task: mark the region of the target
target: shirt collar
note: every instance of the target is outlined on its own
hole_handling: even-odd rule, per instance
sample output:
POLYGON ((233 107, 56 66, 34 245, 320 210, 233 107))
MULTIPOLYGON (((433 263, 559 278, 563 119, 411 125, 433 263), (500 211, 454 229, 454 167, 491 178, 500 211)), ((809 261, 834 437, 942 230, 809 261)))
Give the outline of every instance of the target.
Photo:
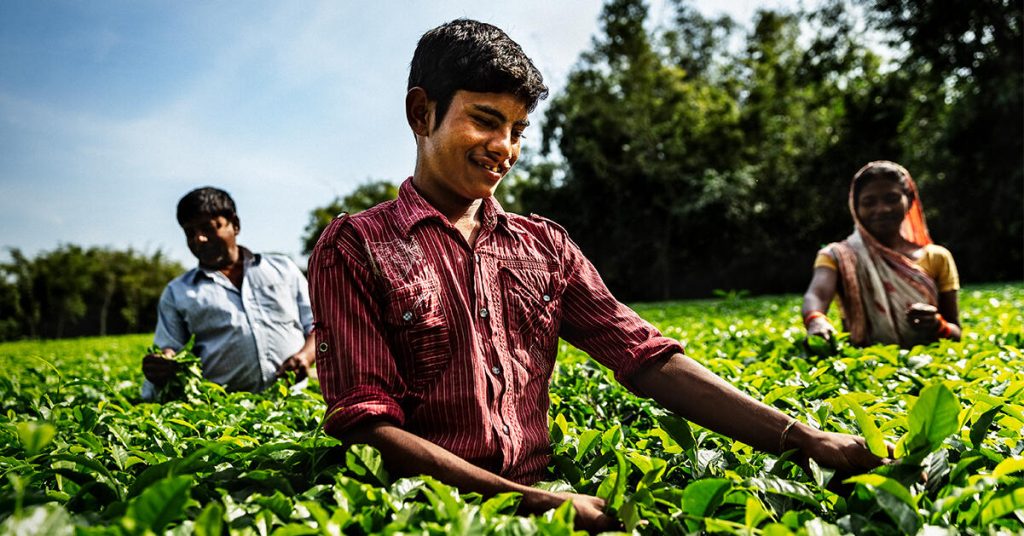
MULTIPOLYGON (((250 266, 258 265, 263 257, 259 254, 255 254, 243 246, 238 246, 240 255, 242 256, 244 268, 247 271, 250 266)), ((213 280, 215 274, 219 272, 219 270, 213 269, 208 269, 198 266, 194 270, 191 283, 195 284, 200 276, 204 276, 212 280, 213 280)))
MULTIPOLYGON (((435 219, 444 225, 451 227, 450 222, 417 191, 412 182, 412 177, 408 177, 400 186, 398 198, 394 208, 394 212, 399 229, 404 236, 408 236, 414 226, 423 221, 435 219)), ((482 230, 492 231, 499 227, 511 232, 507 214, 495 198, 491 196, 482 200, 481 207, 482 211, 481 220, 483 226, 482 230)))

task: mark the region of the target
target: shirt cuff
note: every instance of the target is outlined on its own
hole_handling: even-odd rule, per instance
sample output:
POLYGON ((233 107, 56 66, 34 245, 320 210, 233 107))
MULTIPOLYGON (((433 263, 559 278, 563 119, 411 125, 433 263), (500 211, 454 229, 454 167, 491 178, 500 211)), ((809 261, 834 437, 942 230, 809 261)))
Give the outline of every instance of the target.
POLYGON ((369 389, 364 387, 351 390, 345 393, 335 402, 330 405, 324 419, 323 426, 326 433, 339 439, 344 432, 365 421, 372 420, 387 420, 398 426, 402 426, 404 422, 404 412, 396 401, 385 392, 375 389, 369 389))

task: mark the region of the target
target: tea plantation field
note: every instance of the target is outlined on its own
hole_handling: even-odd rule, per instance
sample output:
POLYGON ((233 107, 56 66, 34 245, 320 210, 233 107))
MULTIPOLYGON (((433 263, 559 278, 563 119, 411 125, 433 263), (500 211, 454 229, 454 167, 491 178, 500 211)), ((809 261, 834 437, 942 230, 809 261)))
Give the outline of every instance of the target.
MULTIPOLYGON (((1024 284, 967 287, 960 296, 965 339, 902 351, 894 347, 851 348, 845 344, 808 344, 801 329, 798 296, 641 304, 635 308, 667 335, 683 341, 692 357, 754 396, 816 427, 863 435, 876 449, 886 441, 896 446, 899 462, 864 475, 841 475, 756 451, 668 414, 616 384, 609 373, 563 343, 552 387, 551 432, 555 453, 547 486, 604 496, 629 532, 642 534, 731 533, 754 534, 1022 534, 1024 524, 1024 284)), ((224 392, 215 386, 184 377, 182 399, 161 404, 139 403, 140 362, 152 337, 136 336, 0 344, 0 534, 252 534, 256 535, 345 534, 573 534, 573 512, 568 506, 539 516, 516 516, 516 495, 486 498, 457 491, 430 478, 391 479, 371 447, 343 445, 318 429, 324 407, 315 382, 298 391, 281 384, 260 395, 224 392)))

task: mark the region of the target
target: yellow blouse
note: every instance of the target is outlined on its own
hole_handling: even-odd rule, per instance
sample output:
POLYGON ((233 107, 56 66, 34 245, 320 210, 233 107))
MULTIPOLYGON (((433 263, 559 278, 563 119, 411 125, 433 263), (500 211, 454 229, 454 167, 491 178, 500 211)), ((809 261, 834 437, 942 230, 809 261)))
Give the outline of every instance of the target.
MULTIPOLYGON (((929 244, 924 246, 922 255, 914 262, 935 281, 939 292, 943 292, 959 290, 960 285, 958 272, 951 253, 945 248, 936 244, 929 244)), ((814 263, 814 267, 825 267, 837 271, 837 263, 826 247, 818 253, 814 263)))

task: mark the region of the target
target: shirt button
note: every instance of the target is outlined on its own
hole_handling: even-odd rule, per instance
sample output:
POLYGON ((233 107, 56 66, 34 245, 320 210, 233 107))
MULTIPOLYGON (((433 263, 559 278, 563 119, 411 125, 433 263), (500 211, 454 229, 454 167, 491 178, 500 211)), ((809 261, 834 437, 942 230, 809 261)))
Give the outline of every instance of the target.
POLYGON ((402 316, 403 320, 408 322, 412 319, 413 315, 411 311, 405 311, 402 316))
POLYGON ((502 426, 502 430, 506 435, 510 435, 510 429, 508 425, 504 425, 502 426))
POLYGON ((491 369, 493 374, 497 375, 501 375, 502 370, 500 367, 496 366, 495 366, 491 369))
POLYGON ((480 317, 484 318, 488 317, 488 313, 489 315, 487 308, 481 308, 479 312, 480 317))
POLYGON ((544 302, 549 302, 551 301, 551 297, 547 294, 543 294, 542 298, 544 302))
POLYGON ((318 347, 319 351, 322 352, 327 352, 328 348, 328 344, 325 342, 321 342, 318 347))

